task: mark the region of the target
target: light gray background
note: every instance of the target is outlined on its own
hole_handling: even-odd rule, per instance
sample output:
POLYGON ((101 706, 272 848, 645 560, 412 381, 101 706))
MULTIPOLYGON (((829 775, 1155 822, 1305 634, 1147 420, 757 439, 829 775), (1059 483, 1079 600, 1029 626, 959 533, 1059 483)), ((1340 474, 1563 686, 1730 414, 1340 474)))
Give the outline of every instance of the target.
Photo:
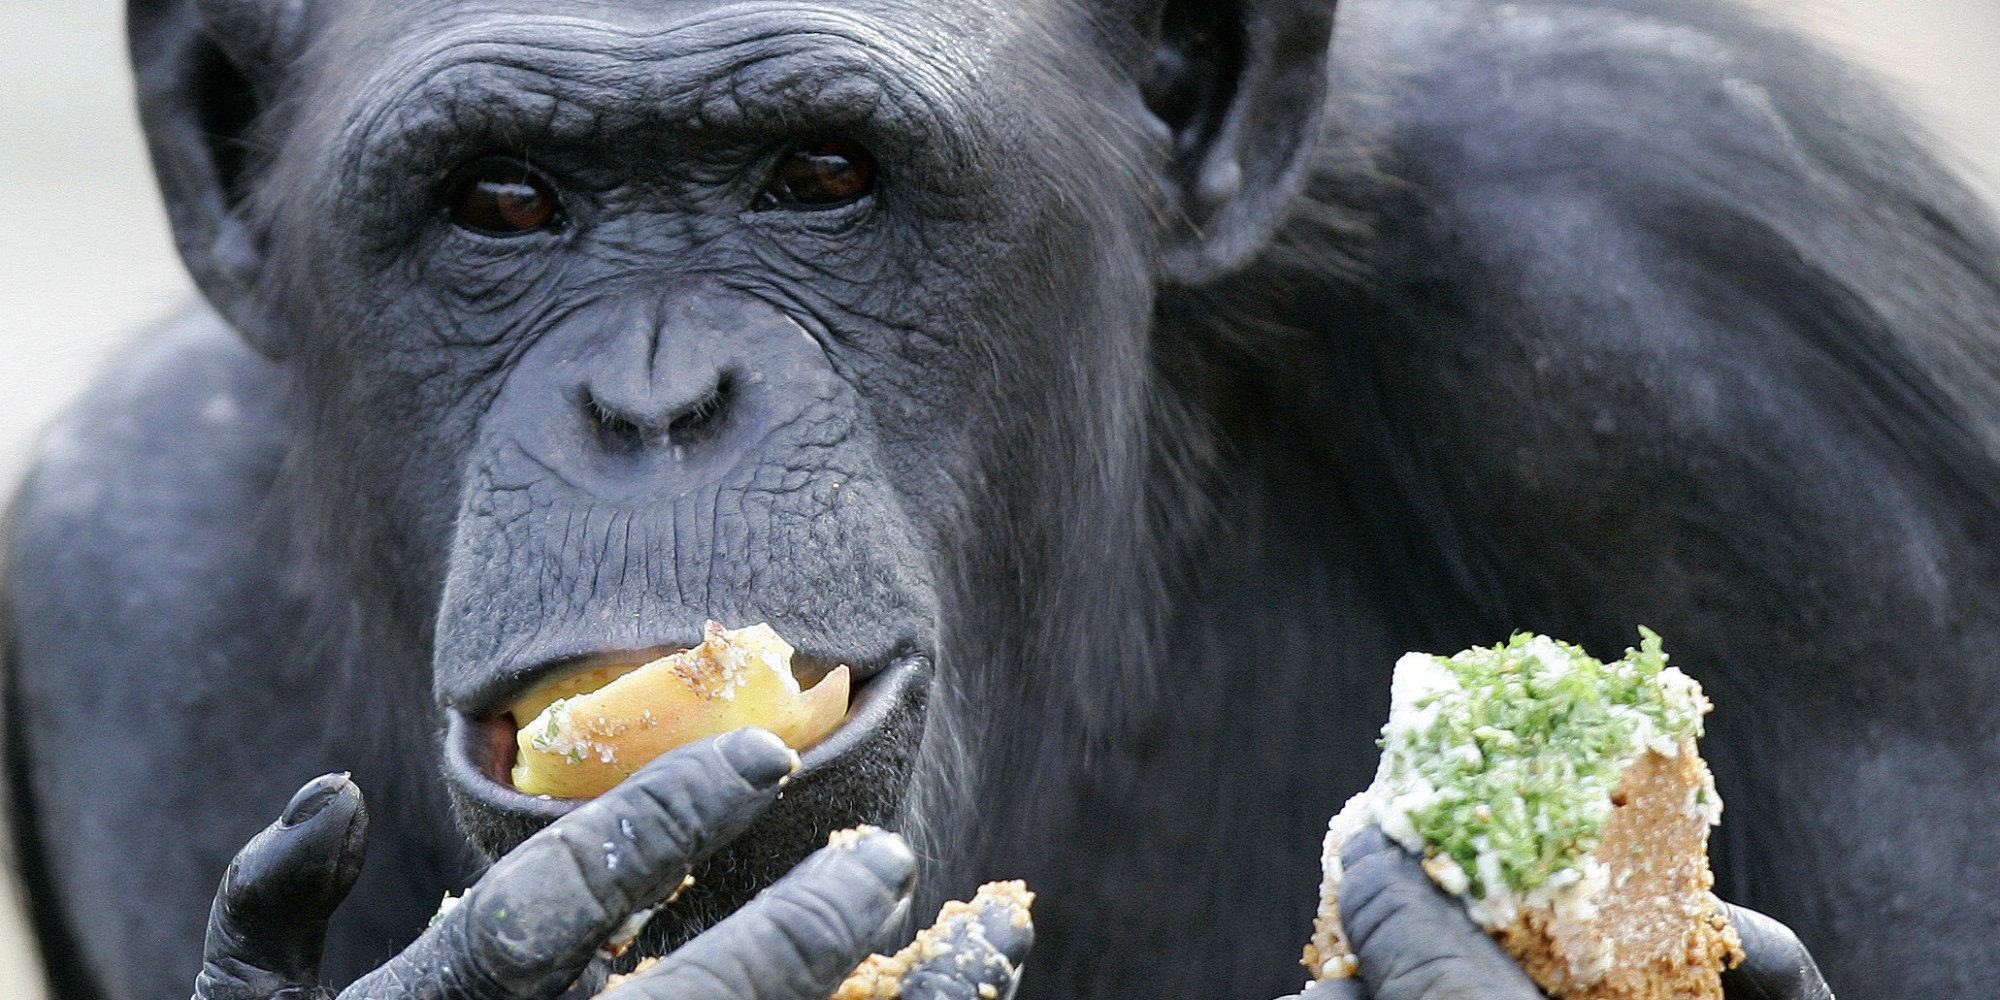
MULTIPOLYGON (((192 294, 171 248, 131 112, 121 30, 121 7, 107 0, 0 0, 0 187, 0 483, 10 483, 26 465, 37 429, 76 393, 104 357, 132 332, 192 294)), ((2000 0, 1761 0, 1763 5, 1819 34, 1875 69, 1941 138, 1953 162, 1985 191, 2000 191, 2000 0)), ((0 905, 0 997, 39 998, 39 977, 22 939, 17 907, 0 905)))

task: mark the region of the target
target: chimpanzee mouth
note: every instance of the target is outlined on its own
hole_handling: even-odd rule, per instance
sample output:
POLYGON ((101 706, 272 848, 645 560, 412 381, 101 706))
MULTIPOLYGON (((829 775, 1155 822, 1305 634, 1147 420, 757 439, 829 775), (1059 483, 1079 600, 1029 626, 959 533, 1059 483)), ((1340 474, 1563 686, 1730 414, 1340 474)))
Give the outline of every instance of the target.
MULTIPOLYGON (((512 816, 513 820, 538 826, 554 820, 590 800, 524 792, 513 783, 518 731, 527 720, 516 719, 513 709, 531 692, 545 689, 561 680, 604 668, 643 663, 671 650, 654 650, 600 654, 562 659, 523 673, 533 681, 514 685, 515 690, 480 699, 481 704, 464 704, 448 707, 444 771, 463 808, 470 806, 512 816)), ((831 732, 801 751, 801 767, 788 786, 796 792, 830 772, 861 770, 876 771, 909 753, 913 727, 920 732, 932 669, 931 657, 919 651, 903 651, 867 664, 804 653, 793 658, 792 672, 804 689, 821 682, 837 663, 849 666, 853 688, 846 715, 831 732)))

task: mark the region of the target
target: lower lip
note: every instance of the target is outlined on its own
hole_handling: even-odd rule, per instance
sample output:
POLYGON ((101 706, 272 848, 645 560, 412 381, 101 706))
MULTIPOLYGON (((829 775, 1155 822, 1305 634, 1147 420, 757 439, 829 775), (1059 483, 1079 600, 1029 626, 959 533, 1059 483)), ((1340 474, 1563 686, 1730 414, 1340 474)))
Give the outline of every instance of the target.
MULTIPOLYGON (((447 712, 446 769, 448 779, 492 805, 510 811, 556 819, 589 800, 526 794, 513 787, 507 777, 511 767, 516 732, 509 714, 474 720, 455 708, 447 712)), ((861 750, 874 732, 884 725, 898 707, 921 695, 931 674, 930 660, 920 653, 897 658, 859 685, 846 719, 834 732, 801 753, 801 769, 795 780, 861 750)))

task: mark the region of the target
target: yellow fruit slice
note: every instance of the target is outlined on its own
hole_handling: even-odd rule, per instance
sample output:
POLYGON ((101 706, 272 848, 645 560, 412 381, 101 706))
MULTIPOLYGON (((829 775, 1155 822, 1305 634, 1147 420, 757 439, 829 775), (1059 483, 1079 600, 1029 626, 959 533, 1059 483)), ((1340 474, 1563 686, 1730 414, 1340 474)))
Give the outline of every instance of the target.
POLYGON ((764 623, 732 631, 709 621, 701 644, 636 667, 606 667, 570 677, 529 694, 512 708, 515 720, 528 719, 517 734, 518 755, 511 779, 522 792, 568 798, 598 796, 664 752, 705 737, 748 726, 768 728, 795 749, 805 749, 835 729, 848 711, 850 676, 847 666, 836 667, 810 689, 802 691, 789 666, 794 649, 764 623))

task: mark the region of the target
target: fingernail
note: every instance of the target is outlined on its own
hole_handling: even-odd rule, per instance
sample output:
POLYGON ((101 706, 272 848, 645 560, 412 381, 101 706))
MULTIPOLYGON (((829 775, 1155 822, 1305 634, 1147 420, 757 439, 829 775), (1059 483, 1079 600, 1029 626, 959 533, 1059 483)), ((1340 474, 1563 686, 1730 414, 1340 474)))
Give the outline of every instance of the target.
POLYGON ((290 800, 281 815, 280 821, 283 826, 296 826, 311 819, 322 811, 350 782, 348 772, 320 776, 302 786, 290 800))
POLYGON ((854 841, 850 849, 853 858, 863 864, 885 884, 893 886, 898 894, 906 894, 913 889, 917 878, 916 861, 913 853, 900 835, 876 829, 868 829, 854 841))
POLYGON ((753 787, 762 788, 774 785, 787 776, 798 766, 799 757, 775 735, 763 729, 746 728, 725 735, 718 740, 717 749, 731 766, 753 787))

